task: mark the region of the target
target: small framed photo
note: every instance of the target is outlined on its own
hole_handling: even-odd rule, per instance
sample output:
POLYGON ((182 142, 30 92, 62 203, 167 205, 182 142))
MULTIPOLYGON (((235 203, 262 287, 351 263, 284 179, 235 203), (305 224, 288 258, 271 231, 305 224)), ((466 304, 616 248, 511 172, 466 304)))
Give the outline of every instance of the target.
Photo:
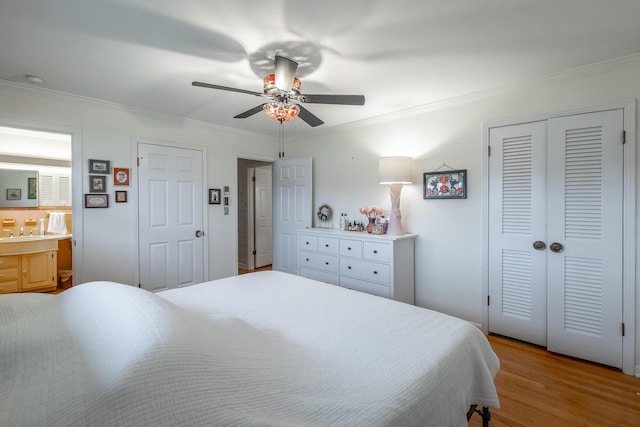
POLYGON ((127 191, 116 191, 115 194, 115 202, 118 203, 126 203, 127 201, 127 191))
POLYGON ((106 176, 98 175, 89 175, 89 188, 91 193, 97 193, 106 192, 106 176))
POLYGON ((109 203, 108 200, 108 194, 85 194, 85 208, 108 208, 109 203))
POLYGON ((463 170, 456 170, 424 172, 424 199, 463 199, 467 198, 467 185, 466 181, 467 169, 463 170))
POLYGON ((114 178, 113 182, 114 186, 130 186, 130 168, 119 168, 113 167, 113 178, 114 178))
POLYGON ((21 200, 21 189, 7 189, 6 194, 6 200, 21 200))
POLYGON ((33 177, 29 177, 28 180, 28 199, 37 199, 37 178, 33 177))
POLYGON ((209 189, 209 204, 220 204, 221 202, 221 190, 219 189, 209 189))
POLYGON ((224 186, 224 195, 230 195, 230 187, 228 186, 224 186))
POLYGON ((229 198, 230 197, 226 196, 224 198, 224 206, 229 206, 229 198))
POLYGON ((108 174, 110 174, 110 162, 105 160, 99 160, 89 159, 89 173, 108 174))

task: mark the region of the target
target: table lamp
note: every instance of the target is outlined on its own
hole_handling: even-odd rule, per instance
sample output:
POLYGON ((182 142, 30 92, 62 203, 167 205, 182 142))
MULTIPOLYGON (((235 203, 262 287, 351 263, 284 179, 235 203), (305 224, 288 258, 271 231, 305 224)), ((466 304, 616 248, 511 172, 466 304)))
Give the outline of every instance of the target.
POLYGON ((401 221, 400 198, 403 184, 412 184, 412 166, 413 160, 411 157, 397 156, 392 157, 379 158, 379 184, 390 184, 391 210, 388 229, 386 234, 393 236, 400 236, 405 234, 401 221))

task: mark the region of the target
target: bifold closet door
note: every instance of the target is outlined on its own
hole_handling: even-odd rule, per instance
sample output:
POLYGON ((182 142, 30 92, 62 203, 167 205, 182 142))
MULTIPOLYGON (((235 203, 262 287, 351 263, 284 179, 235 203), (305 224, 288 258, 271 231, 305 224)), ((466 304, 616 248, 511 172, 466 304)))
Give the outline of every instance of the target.
POLYGON ((489 331, 545 346, 552 351, 617 367, 622 366, 622 256, 623 146, 622 142, 623 110, 613 110, 562 117, 490 129, 489 192, 489 331))
POLYGON ((490 140, 489 233, 489 331, 545 346, 547 329, 547 293, 546 250, 534 250, 533 243, 539 241, 546 242, 546 222, 547 202, 546 173, 547 121, 542 121, 490 129, 490 140))
POLYGON ((548 246, 548 337, 547 348, 552 351, 622 368, 622 289, 623 147, 622 139, 623 125, 622 109, 577 115, 549 120, 548 173, 548 246))

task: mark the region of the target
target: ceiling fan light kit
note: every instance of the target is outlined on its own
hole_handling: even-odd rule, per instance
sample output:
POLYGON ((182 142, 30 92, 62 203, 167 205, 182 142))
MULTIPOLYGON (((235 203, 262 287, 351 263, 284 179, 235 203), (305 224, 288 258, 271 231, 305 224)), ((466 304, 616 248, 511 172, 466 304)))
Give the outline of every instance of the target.
POLYGON ((296 62, 282 56, 276 55, 274 61, 275 73, 267 75, 263 80, 263 93, 213 84, 198 82, 192 82, 193 86, 203 87, 247 94, 269 98, 270 102, 257 106, 235 116, 233 118, 246 118, 252 116, 262 110, 271 118, 280 122, 289 121, 298 116, 309 125, 313 127, 321 125, 323 121, 297 103, 337 104, 344 105, 364 105, 365 99, 363 95, 340 95, 300 94, 301 82, 295 75, 299 66, 296 62))

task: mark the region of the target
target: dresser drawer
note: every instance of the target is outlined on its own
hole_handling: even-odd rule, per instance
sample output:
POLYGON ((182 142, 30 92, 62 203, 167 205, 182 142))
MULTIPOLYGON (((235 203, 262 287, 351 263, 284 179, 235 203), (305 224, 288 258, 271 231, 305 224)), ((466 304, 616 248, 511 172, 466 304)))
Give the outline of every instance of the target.
POLYGON ((334 255, 339 255, 339 239, 321 236, 319 236, 317 242, 317 248, 318 252, 334 255))
POLYGON ((318 248, 318 236, 309 235, 303 234, 299 234, 299 250, 307 250, 316 251, 318 248))
POLYGON ((370 281, 373 281, 385 284, 390 284, 390 269, 388 265, 354 259, 340 258, 340 274, 370 281))
POLYGON ((340 242, 340 255, 345 256, 357 258, 362 258, 362 241, 357 240, 341 239, 340 242))
POLYGON ((0 282, 0 294, 5 293, 13 293, 18 291, 18 281, 16 278, 15 280, 1 281, 0 282))
POLYGON ((18 265, 18 261, 19 257, 16 255, 10 255, 8 256, 0 256, 0 269, 10 267, 17 267, 18 265))
POLYGON ((324 254, 304 251, 300 251, 299 266, 301 268, 312 268, 320 270, 337 274, 339 270, 339 266, 338 257, 324 254))
POLYGON ((5 268, 0 268, 0 282, 12 280, 17 280, 18 276, 18 267, 16 266, 17 267, 5 268))
POLYGON ((300 275, 307 278, 327 283, 334 285, 339 285, 339 278, 338 274, 326 272, 308 268, 300 268, 300 275))
POLYGON ((363 258, 374 261, 385 262, 387 263, 390 262, 391 247, 389 244, 373 242, 363 242, 363 258))
POLYGON ((391 293, 390 286, 386 285, 368 282, 350 277, 340 276, 340 286, 351 289, 382 297, 389 298, 391 297, 391 293))

